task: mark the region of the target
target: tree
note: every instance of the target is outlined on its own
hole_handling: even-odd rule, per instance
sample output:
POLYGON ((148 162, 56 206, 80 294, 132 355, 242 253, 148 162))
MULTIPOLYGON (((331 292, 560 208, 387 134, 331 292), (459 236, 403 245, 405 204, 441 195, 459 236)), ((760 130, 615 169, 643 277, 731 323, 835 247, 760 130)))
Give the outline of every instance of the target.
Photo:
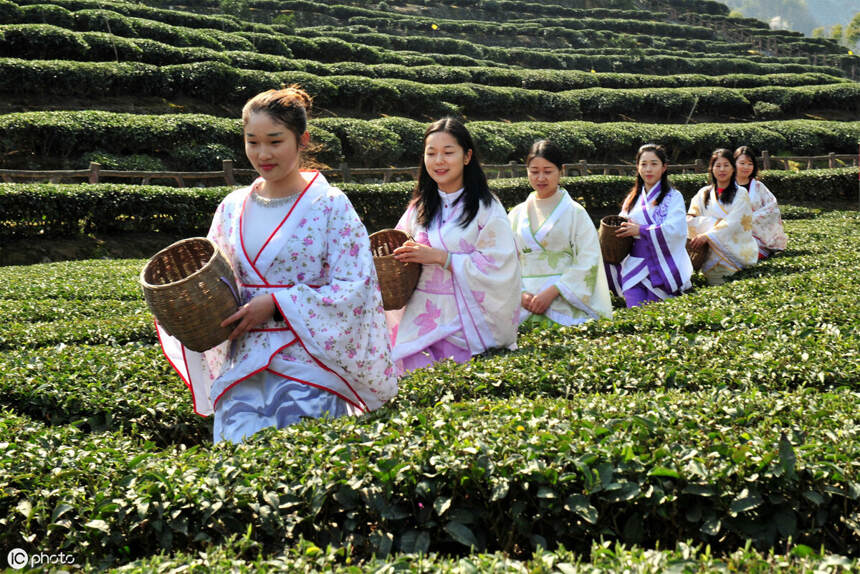
POLYGON ((838 24, 831 27, 830 38, 841 44, 843 37, 843 25, 838 24))
POLYGON ((860 42, 860 12, 857 12, 845 30, 845 38, 848 44, 852 46, 860 42))

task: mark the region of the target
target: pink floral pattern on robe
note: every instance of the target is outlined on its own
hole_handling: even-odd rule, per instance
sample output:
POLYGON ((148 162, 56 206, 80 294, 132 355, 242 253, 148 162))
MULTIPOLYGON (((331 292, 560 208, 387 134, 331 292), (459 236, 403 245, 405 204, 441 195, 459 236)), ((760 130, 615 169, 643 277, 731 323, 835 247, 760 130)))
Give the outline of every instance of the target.
POLYGON ((438 265, 424 265, 415 291, 404 309, 387 313, 395 344, 391 354, 395 361, 423 352, 434 344, 446 341, 456 346, 466 344, 472 356, 491 348, 516 348, 517 324, 516 318, 520 304, 519 290, 510 286, 520 284, 520 270, 515 242, 503 206, 494 198, 489 206, 482 204, 475 219, 464 229, 459 222, 460 207, 456 206, 446 217, 438 217, 428 229, 418 224, 414 204, 409 207, 396 227, 412 235, 418 241, 449 252, 451 256, 450 271, 438 265))
POLYGON ((245 252, 241 229, 243 209, 251 191, 250 187, 237 190, 228 195, 217 208, 209 235, 230 260, 240 288, 240 297, 244 303, 259 294, 271 295, 284 318, 284 322, 269 321, 232 343, 226 342, 204 353, 193 353, 160 329, 162 345, 168 358, 191 390, 196 412, 203 415, 212 414, 220 396, 229 388, 263 369, 273 370, 273 360, 277 359, 278 374, 334 393, 362 412, 376 409, 396 394, 397 386, 380 294, 366 230, 346 196, 338 189, 330 186, 321 174, 314 172, 307 175, 313 180, 294 206, 294 210, 278 227, 258 255, 252 259, 245 252))

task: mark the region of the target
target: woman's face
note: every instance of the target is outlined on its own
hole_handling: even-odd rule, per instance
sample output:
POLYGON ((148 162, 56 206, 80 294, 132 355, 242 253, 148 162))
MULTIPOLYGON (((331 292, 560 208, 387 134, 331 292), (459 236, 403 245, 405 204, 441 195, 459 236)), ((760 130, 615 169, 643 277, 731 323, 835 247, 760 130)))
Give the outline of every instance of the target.
POLYGON ((432 133, 425 139, 424 162, 428 173, 442 191, 450 193, 463 188, 463 179, 464 169, 471 159, 472 151, 463 149, 452 134, 440 131, 432 133))
POLYGON ((561 172, 555 164, 542 157, 535 157, 528 163, 528 179, 531 186, 537 193, 539 197, 543 198, 550 197, 558 190, 561 172))
POLYGON ((719 157, 713 165, 712 170, 713 175, 719 187, 724 188, 729 184, 734 173, 734 169, 730 161, 724 157, 719 157))
POLYGON ((667 167, 654 151, 646 151, 641 154, 637 166, 638 173, 642 178, 648 188, 653 187, 662 177, 666 171, 667 167))
POLYGON ((748 182, 754 169, 754 162, 745 154, 741 154, 736 159, 737 178, 745 183, 748 182))
POLYGON ((276 120, 266 112, 252 112, 245 123, 244 128, 245 149, 246 155, 254 168, 267 182, 274 182, 282 180, 293 173, 299 166, 299 142, 295 134, 284 124, 276 120))

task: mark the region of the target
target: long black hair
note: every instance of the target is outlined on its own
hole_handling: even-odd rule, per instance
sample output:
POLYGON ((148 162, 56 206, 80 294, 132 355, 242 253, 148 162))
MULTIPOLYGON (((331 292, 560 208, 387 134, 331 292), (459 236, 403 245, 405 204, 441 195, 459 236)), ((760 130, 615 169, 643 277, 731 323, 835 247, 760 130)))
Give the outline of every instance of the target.
MULTIPOLYGON (((470 160, 464 167, 463 177, 464 191, 457 201, 464 201, 464 208, 458 223, 465 228, 476 217, 481 202, 486 206, 491 205, 493 197, 490 191, 485 173, 481 167, 474 141, 463 123, 453 117, 445 117, 431 124, 425 132, 423 139, 424 145, 432 133, 443 132, 451 134, 465 153, 472 152, 470 160)), ((438 192, 438 185, 429 174, 422 155, 419 170, 419 176, 413 194, 413 200, 418 210, 417 219, 422 226, 429 227, 441 209, 441 199, 438 192)))
MULTIPOLYGON (((634 206, 640 193, 644 191, 645 181, 638 172, 638 164, 641 157, 645 152, 653 152, 663 164, 668 167, 668 155, 665 149, 662 145, 649 143, 641 146, 638 150, 635 158, 636 172, 636 180, 634 185, 622 204, 624 209, 628 211, 634 206)), ((661 187, 660 192, 655 201, 655 205, 659 205, 670 190, 671 186, 668 179, 668 169, 662 173, 660 183, 661 187)))
MULTIPOLYGON (((737 172, 734 157, 731 151, 725 148, 719 148, 712 153, 709 163, 708 170, 708 178, 712 188, 717 190, 717 182, 713 172, 713 167, 717 160, 721 158, 727 159, 732 166, 733 172, 729 185, 723 191, 718 200, 725 205, 730 205, 733 201, 738 189, 735 178, 737 172)), ((710 198, 710 193, 706 193, 704 199, 704 205, 707 206, 710 198)))

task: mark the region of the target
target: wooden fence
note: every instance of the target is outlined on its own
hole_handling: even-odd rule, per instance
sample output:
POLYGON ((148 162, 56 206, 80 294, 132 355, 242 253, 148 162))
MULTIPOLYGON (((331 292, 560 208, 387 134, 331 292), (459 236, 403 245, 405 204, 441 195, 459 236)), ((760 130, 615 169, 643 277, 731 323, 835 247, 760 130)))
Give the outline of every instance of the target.
MULTIPOLYGON (((58 183, 64 181, 86 180, 90 183, 104 183, 106 179, 126 179, 137 180, 144 185, 150 184, 155 180, 172 180, 177 187, 203 186, 212 181, 217 185, 235 186, 243 182, 249 182, 258 175, 251 169, 236 169, 232 160, 224 160, 220 171, 193 172, 165 171, 161 172, 106 170, 94 161, 86 170, 44 170, 40 171, 0 169, 0 180, 7 183, 29 181, 58 183)), ((831 168, 858 165, 858 157, 854 155, 841 155, 833 153, 820 156, 807 156, 773 157, 765 150, 759 160, 763 169, 811 169, 825 166, 831 168)), ((386 183, 396 180, 415 179, 418 167, 351 168, 345 163, 336 169, 322 169, 323 175, 333 180, 346 182, 371 180, 386 183)), ((574 163, 563 164, 563 176, 610 175, 632 176, 636 170, 634 164, 596 164, 581 160, 574 163)), ((526 177, 526 165, 515 162, 504 164, 486 164, 482 165, 489 178, 526 177)), ((670 166, 670 173, 706 173, 707 165, 702 159, 688 164, 674 164, 670 166)))

